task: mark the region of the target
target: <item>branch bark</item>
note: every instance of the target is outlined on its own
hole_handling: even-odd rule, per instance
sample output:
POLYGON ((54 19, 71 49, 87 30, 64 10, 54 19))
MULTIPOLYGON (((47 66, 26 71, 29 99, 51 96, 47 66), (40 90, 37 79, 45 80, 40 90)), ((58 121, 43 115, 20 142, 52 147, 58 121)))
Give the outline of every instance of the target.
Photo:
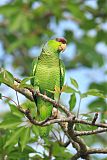
POLYGON ((76 136, 80 136, 89 135, 101 133, 107 132, 107 128, 100 128, 95 130, 89 131, 76 131, 76 136))

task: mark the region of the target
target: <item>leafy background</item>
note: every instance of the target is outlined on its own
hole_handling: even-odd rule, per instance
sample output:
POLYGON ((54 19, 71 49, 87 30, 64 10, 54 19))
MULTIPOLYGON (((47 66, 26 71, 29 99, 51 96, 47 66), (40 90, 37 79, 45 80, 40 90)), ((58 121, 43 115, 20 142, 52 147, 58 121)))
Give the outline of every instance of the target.
MULTIPOLYGON (((66 76, 65 83, 70 85, 70 77, 73 77, 78 82, 80 91, 85 92, 89 89, 95 88, 101 90, 107 95, 107 44, 107 1, 103 0, 55 0, 51 1, 43 0, 21 0, 23 1, 15 0, 2 0, 0 8, 0 67, 6 68, 9 71, 15 76, 22 79, 25 77, 30 75, 32 59, 36 56, 38 56, 44 43, 51 38, 60 37, 65 37, 67 40, 67 49, 61 56, 65 64, 66 68, 66 76)), ((44 139, 45 144, 39 140, 36 128, 33 126, 29 127, 25 119, 22 124, 22 120, 23 116, 15 109, 14 105, 13 105, 6 99, 4 103, 0 101, 0 114, 1 120, 6 120, 1 123, 0 128, 0 135, 3 137, 0 140, 0 155, 4 158, 7 154, 10 159, 14 159, 16 157, 25 159, 29 159, 29 153, 35 153, 31 159, 37 158, 41 160, 43 156, 45 159, 49 159, 47 152, 49 151, 50 145, 53 149, 53 156, 57 159, 63 158, 66 159, 70 158, 74 151, 71 146, 67 149, 59 146, 53 135, 51 135, 50 140, 44 139), (22 138, 24 133, 26 133, 25 138, 22 138), (34 136, 31 136, 31 131, 32 130, 34 136), (36 142, 37 148, 33 147, 36 142), (19 128, 15 127, 21 124, 19 128), (4 112, 8 110, 12 112, 4 112), (20 143, 15 146, 18 141, 20 143), (39 153, 41 149, 43 153, 39 153), (29 143, 29 146, 25 145, 29 143), (20 154, 21 151, 24 154, 20 154), (27 126, 27 127, 21 127, 23 126, 27 126), (17 129, 17 132, 14 131, 17 129), (19 138, 19 134, 21 135, 19 138)), ((89 119, 92 115, 90 112, 100 112, 100 116, 102 121, 107 117, 107 101, 101 98, 93 97, 89 96, 81 101, 81 114, 88 112, 89 119)), ((104 146, 107 144, 107 140, 106 136, 98 135, 94 136, 89 136, 84 138, 89 146, 96 146, 100 145, 104 146)), ((16 100, 15 92, 9 89, 7 92, 7 87, 1 85, 0 89, 4 95, 8 95, 15 100, 16 100)), ((70 95, 63 93, 61 102, 68 107, 70 95), (64 98, 67 101, 63 101, 64 98)), ((30 103, 23 97, 19 95, 20 101, 25 106, 30 103)), ((77 112, 78 102, 79 104, 79 98, 76 94, 77 100, 76 105, 73 112, 77 112)), ((99 159, 99 156, 95 156, 94 159, 99 159)), ((57 136, 60 134, 56 131, 57 136)), ((79 125, 80 129, 83 127, 79 125)), ((30 105, 33 106, 34 104, 30 105)))

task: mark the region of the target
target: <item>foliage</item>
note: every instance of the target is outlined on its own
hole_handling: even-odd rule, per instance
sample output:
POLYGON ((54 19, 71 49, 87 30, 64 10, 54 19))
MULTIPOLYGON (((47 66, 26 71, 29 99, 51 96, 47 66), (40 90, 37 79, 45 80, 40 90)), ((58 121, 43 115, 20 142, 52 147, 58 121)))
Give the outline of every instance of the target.
MULTIPOLYGON (((107 58, 106 54, 102 54, 95 48, 101 43, 107 44, 107 29, 104 29, 104 24, 106 27, 107 15, 106 11, 107 9, 107 1, 95 0, 96 4, 96 7, 93 7, 85 1, 81 0, 55 0, 51 1, 43 0, 23 0, 21 1, 17 0, 7 2, 5 5, 0 6, 0 39, 4 51, 2 57, 0 54, 0 67, 7 68, 8 59, 12 56, 11 66, 16 70, 20 70, 18 77, 21 76, 28 77, 21 80, 20 88, 28 87, 29 88, 33 87, 29 84, 29 80, 33 77, 30 77, 31 65, 33 58, 32 49, 37 53, 36 49, 39 50, 44 43, 52 37, 56 37, 57 30, 52 29, 55 25, 58 30, 61 23, 65 26, 65 24, 71 23, 71 25, 75 25, 78 30, 77 34, 75 30, 71 27, 62 27, 62 36, 66 38, 68 42, 68 46, 74 44, 75 48, 74 52, 74 56, 69 58, 67 56, 61 57, 64 61, 67 70, 82 68, 97 69, 101 70, 105 76, 107 75, 106 64, 107 58), (82 35, 78 36, 78 33, 82 35)), ((44 142, 40 144, 39 140, 38 127, 31 124, 20 111, 18 111, 16 104, 6 101, 10 108, 10 112, 4 114, 0 114, 1 121, 0 126, 0 157, 5 160, 7 156, 11 160, 15 158, 17 160, 21 159, 25 160, 30 159, 44 159, 48 160, 52 155, 56 160, 64 159, 68 159, 72 157, 72 153, 65 147, 60 146, 54 135, 52 133, 47 139, 43 137, 44 142), (45 149, 40 153, 37 148, 35 149, 31 146, 35 141, 37 146, 41 146, 45 149), (48 153, 52 152, 53 154, 48 156, 48 153), (32 155, 29 153, 33 153, 32 155)), ((73 78, 70 78, 71 85, 64 85, 61 91, 58 88, 54 91, 63 92, 70 94, 69 107, 70 112, 76 110, 75 106, 78 105, 78 98, 80 98, 81 102, 91 96, 97 97, 93 100, 87 105, 89 113, 80 115, 84 118, 88 120, 92 119, 93 113, 97 112, 100 114, 100 118, 101 122, 105 122, 107 111, 107 104, 106 100, 107 96, 107 83, 106 79, 101 82, 97 82, 93 80, 91 84, 88 87, 87 91, 84 92, 80 91, 80 87, 77 81, 73 78)), ((13 75, 9 71, 0 69, 0 84, 5 83, 9 85, 9 86, 14 84, 14 79, 13 75)), ((90 135, 91 138, 84 138, 89 146, 96 144, 99 139, 101 145, 104 145, 105 141, 107 142, 106 137, 96 136, 93 139, 90 135)), ((22 107, 28 109, 30 108, 32 116, 35 117, 36 115, 36 109, 34 103, 27 100, 21 104, 22 107)), ((82 130, 90 130, 93 128, 82 125, 76 125, 76 128, 81 131, 82 130)), ((4 96, 0 90, 0 101, 4 100, 4 96)), ((57 126, 55 129, 57 130, 57 126)), ((65 137, 64 143, 66 139, 65 137)))

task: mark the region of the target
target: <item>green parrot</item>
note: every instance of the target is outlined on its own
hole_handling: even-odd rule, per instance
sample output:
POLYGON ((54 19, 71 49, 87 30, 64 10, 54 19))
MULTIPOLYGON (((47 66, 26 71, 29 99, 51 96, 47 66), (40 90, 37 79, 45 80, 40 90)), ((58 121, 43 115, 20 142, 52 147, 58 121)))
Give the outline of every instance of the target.
MULTIPOLYGON (((40 92, 40 93, 44 94, 58 102, 60 97, 60 93, 54 92, 55 91, 55 87, 59 88, 61 90, 62 87, 64 83, 65 69, 63 62, 59 58, 59 54, 60 52, 65 50, 66 46, 66 40, 63 38, 57 38, 53 40, 50 40, 43 46, 42 51, 39 57, 35 59, 34 60, 32 64, 32 74, 33 78, 31 79, 31 83, 34 87, 35 91, 39 90, 40 92)), ((53 106, 51 103, 44 100, 40 97, 38 97, 35 95, 37 94, 33 95, 37 108, 37 117, 35 117, 39 120, 45 120, 52 116, 52 112, 53 106)), ((40 127, 39 130, 41 130, 42 134, 44 134, 48 133, 49 129, 49 127, 40 127)))

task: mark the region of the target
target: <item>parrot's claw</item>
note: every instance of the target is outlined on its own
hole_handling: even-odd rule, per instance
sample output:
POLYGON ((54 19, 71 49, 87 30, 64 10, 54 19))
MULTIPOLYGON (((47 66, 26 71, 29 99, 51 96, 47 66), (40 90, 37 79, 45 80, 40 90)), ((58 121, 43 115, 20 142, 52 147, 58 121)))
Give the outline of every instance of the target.
POLYGON ((53 108, 52 112, 52 116, 50 116, 54 118, 54 119, 58 118, 59 111, 57 110, 59 109, 53 108))

